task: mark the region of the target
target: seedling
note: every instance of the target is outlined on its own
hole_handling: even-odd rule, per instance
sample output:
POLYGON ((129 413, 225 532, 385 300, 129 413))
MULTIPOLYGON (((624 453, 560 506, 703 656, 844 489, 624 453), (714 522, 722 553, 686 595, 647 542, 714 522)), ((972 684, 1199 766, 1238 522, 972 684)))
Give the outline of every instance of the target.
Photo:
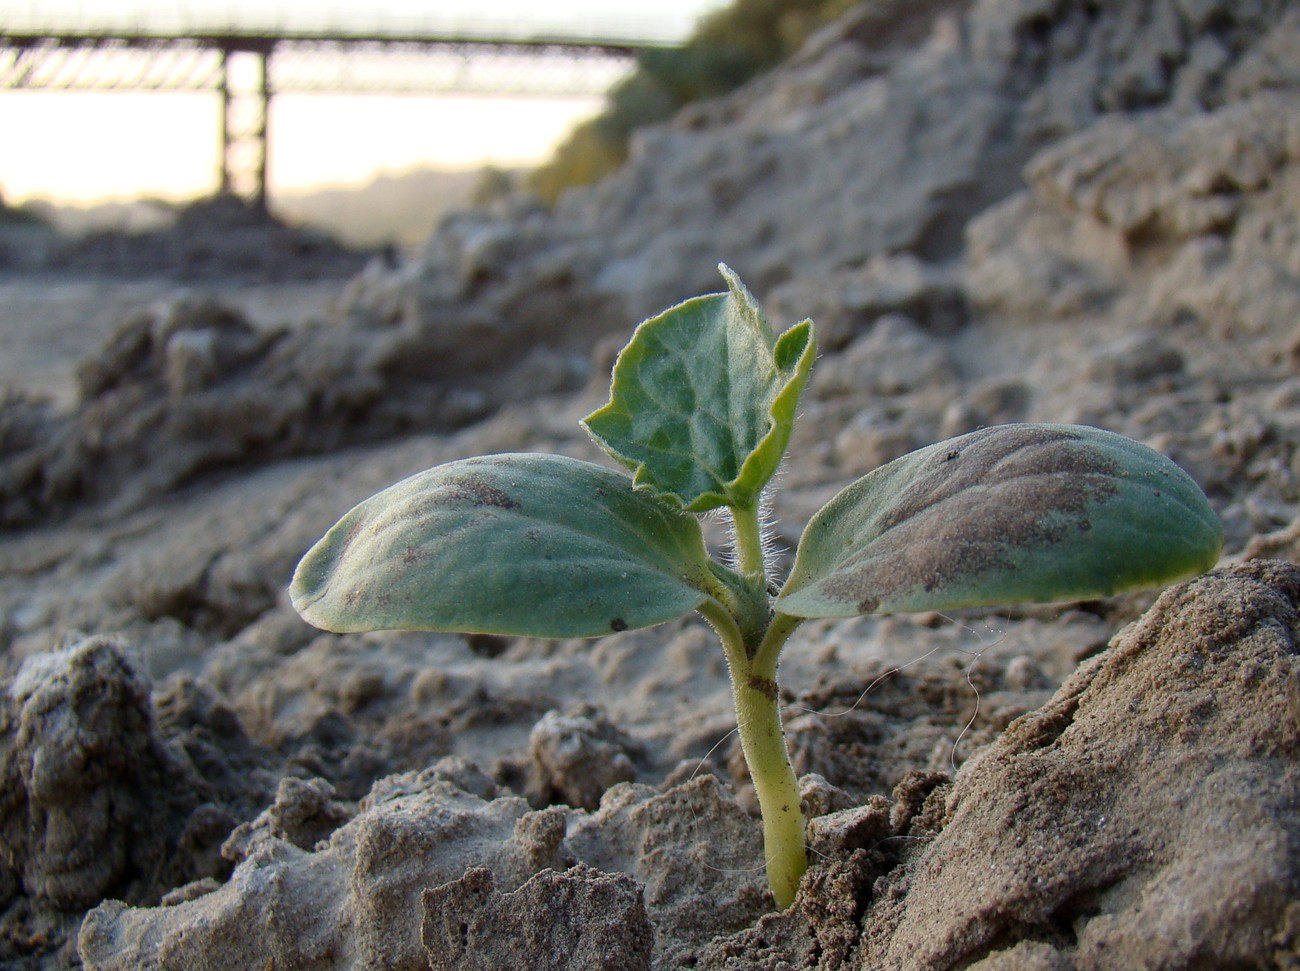
POLYGON ((760 497, 785 453, 816 350, 812 321, 797 323, 778 338, 739 278, 723 265, 728 292, 692 298, 642 323, 615 363, 609 402, 582 422, 592 439, 634 475, 562 456, 503 453, 444 464, 395 484, 352 509, 300 561, 290 589, 294 606, 311 624, 336 632, 400 628, 548 637, 592 637, 658 624, 695 610, 717 631, 728 662, 742 747, 761 807, 770 887, 779 908, 791 904, 807 864, 799 788, 787 754, 778 703, 777 660, 792 631, 805 619, 1093 598, 1194 575, 1214 566, 1222 543, 1221 525, 1196 484, 1170 460, 1137 442, 1090 426, 1022 423, 988 427, 912 452, 862 477, 835 496, 806 526, 789 577, 778 588, 761 538, 760 497), (733 548, 726 564, 709 556, 697 516, 716 508, 729 512, 733 548))

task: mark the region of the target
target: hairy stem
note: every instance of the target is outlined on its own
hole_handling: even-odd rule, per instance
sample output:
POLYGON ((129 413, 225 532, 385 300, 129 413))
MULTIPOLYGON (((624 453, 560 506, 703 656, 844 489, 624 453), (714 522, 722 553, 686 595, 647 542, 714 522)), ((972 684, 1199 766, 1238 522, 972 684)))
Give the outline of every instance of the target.
POLYGON ((770 889, 780 910, 791 905, 807 865, 804 822, 798 783, 789 758, 782 726, 777 679, 777 661, 781 648, 800 620, 777 613, 757 645, 748 648, 735 619, 721 606, 711 602, 699 608, 721 637, 727 657, 742 749, 759 802, 764 832, 764 851, 770 889))
POLYGON ((761 526, 759 516, 758 500, 756 498, 750 506, 742 507, 729 507, 732 517, 733 536, 737 571, 750 582, 757 582, 760 590, 764 589, 766 581, 765 575, 766 565, 763 550, 761 526))
POLYGON ((793 631, 803 622, 803 618, 796 617, 776 612, 772 617, 760 642, 754 652, 753 665, 767 673, 775 680, 780 654, 793 631))
POLYGON ((797 779, 789 759, 782 726, 775 670, 769 675, 754 665, 744 674, 733 671, 733 686, 741 744, 759 802, 763 822, 765 853, 769 884, 778 907, 783 910, 792 903, 807 865, 804 822, 797 779))

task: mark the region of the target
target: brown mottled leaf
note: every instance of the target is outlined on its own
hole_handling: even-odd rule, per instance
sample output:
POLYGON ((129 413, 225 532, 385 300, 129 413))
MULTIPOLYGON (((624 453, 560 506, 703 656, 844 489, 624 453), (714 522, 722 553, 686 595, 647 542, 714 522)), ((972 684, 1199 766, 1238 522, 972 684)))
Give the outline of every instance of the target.
POLYGON ((778 611, 799 617, 826 617, 946 609, 1016 602, 1042 602, 1099 597, 1130 589, 1159 585, 1211 568, 1222 546, 1222 527, 1201 491, 1186 473, 1159 453, 1117 434, 1079 425, 1011 424, 990 427, 910 453, 868 474, 839 493, 810 522, 800 542, 792 574, 775 605, 778 611))

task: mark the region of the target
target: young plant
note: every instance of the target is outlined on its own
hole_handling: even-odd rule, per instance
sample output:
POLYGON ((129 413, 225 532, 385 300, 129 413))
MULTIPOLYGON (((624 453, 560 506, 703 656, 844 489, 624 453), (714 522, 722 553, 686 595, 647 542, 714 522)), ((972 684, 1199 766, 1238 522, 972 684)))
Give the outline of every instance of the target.
POLYGON ((609 403, 584 419, 585 430, 633 477, 591 463, 545 454, 498 454, 444 464, 400 482, 350 510, 300 561, 290 590, 295 608, 312 624, 337 632, 397 628, 550 637, 591 637, 659 624, 695 609, 717 631, 729 666, 742 748, 760 802, 770 887, 779 908, 791 904, 807 864, 800 794, 782 733, 777 680, 778 657, 793 630, 805 619, 1100 597, 1193 575, 1214 566, 1223 540, 1220 523, 1191 477, 1159 453, 1117 434, 1078 425, 1014 424, 988 427, 908 454, 849 484, 811 519, 799 542, 792 572, 778 590, 761 539, 760 496, 782 460, 816 352, 812 321, 797 323, 778 338, 739 279, 723 265, 729 292, 690 299, 641 324, 615 363, 609 403), (721 507, 730 515, 733 549, 728 564, 710 557, 696 515, 721 507))

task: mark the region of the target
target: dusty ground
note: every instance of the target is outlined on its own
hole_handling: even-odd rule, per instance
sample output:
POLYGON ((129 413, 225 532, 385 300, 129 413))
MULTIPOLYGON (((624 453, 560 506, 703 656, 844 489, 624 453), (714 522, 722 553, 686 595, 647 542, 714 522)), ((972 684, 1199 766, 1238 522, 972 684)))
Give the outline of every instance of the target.
MULTIPOLYGON (((352 500, 423 466, 481 451, 537 446, 593 457, 575 421, 600 399, 593 391, 510 409, 453 437, 430 435, 336 457, 290 459, 109 518, 85 515, 9 535, 0 551, 6 607, 9 742, 10 842, 24 866, 14 876, 55 908, 10 910, 9 952, 32 966, 144 967, 241 968, 268 951, 285 966, 500 968, 517 959, 536 967, 660 967, 998 967, 1106 967, 1105 953, 1151 954, 1161 967, 1189 921, 1216 955, 1284 955, 1295 885, 1283 820, 1295 811, 1296 574, 1275 566, 1182 587, 1106 651, 1105 644, 1153 595, 1098 605, 810 623, 793 638, 782 670, 792 751, 805 780, 817 866, 795 910, 749 929, 770 908, 719 649, 699 621, 620 635, 592 644, 410 634, 319 636, 291 615, 282 590, 295 557, 352 500), (494 927, 593 927, 583 944, 494 927), (105 903, 77 933, 81 912, 104 896, 142 903, 170 887, 161 910, 105 903), (96 766, 110 758, 113 771, 30 776, 34 765, 96 766), (1151 936, 1150 910, 1166 915, 1168 930, 1151 936), (31 843, 31 819, 43 819, 40 843, 31 843)), ((786 472, 779 533, 790 538, 827 489, 813 468, 786 472)), ((850 358, 818 364, 831 393, 809 400, 807 423, 832 428, 836 381, 850 358)), ((971 369, 1020 366, 991 331, 971 369)), ((942 384, 951 374, 933 362, 916 372, 942 384)))

